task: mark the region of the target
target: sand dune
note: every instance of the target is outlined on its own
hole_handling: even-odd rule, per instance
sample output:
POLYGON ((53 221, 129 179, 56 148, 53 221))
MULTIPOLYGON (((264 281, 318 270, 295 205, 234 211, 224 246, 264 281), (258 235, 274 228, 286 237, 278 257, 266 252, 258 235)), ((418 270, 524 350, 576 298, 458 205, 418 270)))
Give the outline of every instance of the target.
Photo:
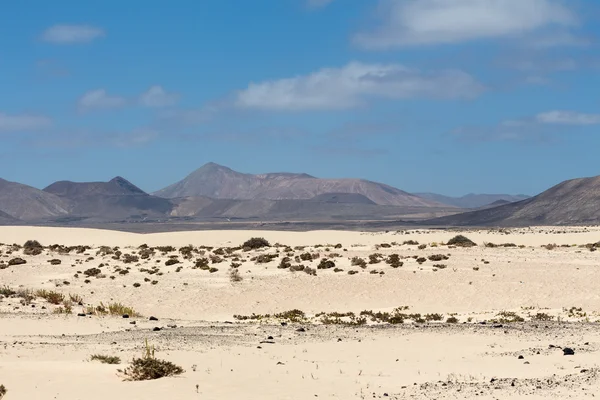
POLYGON ((379 233, 324 231, 307 232, 215 231, 139 234, 87 229, 28 227, 2 227, 0 233, 0 288, 43 290, 82 296, 82 304, 73 304, 73 315, 55 314, 59 307, 39 297, 26 302, 16 294, 0 300, 0 382, 10 390, 4 400, 39 398, 82 399, 118 398, 139 399, 166 398, 248 399, 365 398, 563 398, 583 398, 598 393, 600 296, 597 292, 599 251, 587 244, 599 242, 599 227, 514 229, 509 231, 461 231, 479 246, 466 248, 442 245, 459 232, 426 230, 379 233), (125 363, 142 352, 145 338, 157 347, 157 355, 181 365, 186 371, 182 376, 143 382, 123 382, 117 373, 118 366, 88 361, 92 353, 119 355, 125 363), (406 307, 404 324, 392 325, 365 317, 365 324, 357 323, 361 310, 391 312, 400 305, 406 307), (85 315, 90 307, 117 302, 135 308, 143 317, 85 315), (35 239, 44 245, 91 246, 81 252, 45 248, 36 256, 10 245, 35 239), (282 245, 250 251, 235 249, 218 257, 218 248, 237 247, 254 235, 282 245), (297 323, 275 317, 243 321, 233 315, 273 314, 297 308, 307 314, 297 323), (139 245, 176 247, 175 251, 155 251, 151 256, 126 263, 126 255, 141 256, 139 245), (278 267, 287 255, 292 265, 302 264, 316 269, 316 276, 278 267), (194 267, 204 257, 215 259, 206 266, 218 269, 212 272, 194 267), (230 265, 237 262, 241 282, 230 280, 230 265), (324 258, 332 260, 338 270, 316 268, 324 258), (99 253, 100 246, 119 247, 120 255, 99 253), (404 264, 396 269, 385 261, 394 253, 404 264), (178 248, 193 244, 192 256, 186 259, 178 248), (317 259, 295 261, 295 257, 307 253, 320 255, 317 259), (485 247, 487 243, 515 243, 515 247, 485 247), (260 264, 255 257, 272 254, 273 261, 260 264), (351 264, 354 256, 366 260, 365 268, 351 264), (332 312, 354 312, 356 317, 336 317, 332 312), (410 239, 426 245, 426 249, 402 243, 410 239), (9 259, 24 258, 25 264, 8 266, 9 259), (370 256, 380 252, 379 262, 368 264, 370 256), (563 347, 573 348, 575 355, 563 356, 563 347), (99 275, 85 276, 92 267, 100 270, 99 275), (175 257, 180 263, 164 264, 175 257), (437 262, 435 254, 448 258, 437 262), (458 324, 444 322, 457 317, 458 324), (510 322, 517 317, 525 322, 510 322))

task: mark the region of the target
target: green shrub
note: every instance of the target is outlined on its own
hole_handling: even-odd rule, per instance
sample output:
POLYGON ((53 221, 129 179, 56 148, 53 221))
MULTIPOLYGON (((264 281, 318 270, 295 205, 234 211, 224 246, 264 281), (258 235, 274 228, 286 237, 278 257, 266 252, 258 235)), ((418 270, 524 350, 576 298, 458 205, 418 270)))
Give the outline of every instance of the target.
POLYGON ((243 243, 242 247, 245 249, 254 250, 252 249, 257 249, 265 247, 270 247, 270 243, 265 239, 261 237, 254 237, 250 239, 243 243))
POLYGON ((134 358, 131 363, 130 366, 120 371, 124 376, 124 380, 129 381, 138 381, 151 380, 183 374, 184 371, 182 367, 176 365, 171 362, 162 360, 155 358, 155 351, 154 346, 150 347, 146 340, 146 351, 142 358, 134 358))
POLYGON ((119 357, 115 356, 111 356, 96 354, 95 354, 91 356, 91 360, 94 361, 100 361, 101 363, 108 364, 120 364, 121 360, 119 357))
POLYGON ((476 243, 466 237, 462 235, 457 235, 449 240, 446 245, 453 245, 459 247, 470 247, 477 246, 476 243))

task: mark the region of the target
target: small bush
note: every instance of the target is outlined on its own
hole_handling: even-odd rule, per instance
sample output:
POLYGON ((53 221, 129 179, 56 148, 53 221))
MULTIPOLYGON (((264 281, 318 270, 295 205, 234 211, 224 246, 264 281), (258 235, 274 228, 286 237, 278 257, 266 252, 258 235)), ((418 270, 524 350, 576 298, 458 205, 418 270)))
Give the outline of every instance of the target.
POLYGON ((357 257, 353 257, 351 261, 351 265, 354 266, 358 266, 364 269, 365 268, 367 267, 367 263, 366 262, 363 258, 357 257))
POLYGON ((242 247, 245 249, 251 249, 249 250, 257 249, 265 247, 270 247, 270 243, 265 239, 261 237, 254 237, 250 239, 243 243, 242 247))
POLYGON ((83 272, 87 277, 96 276, 100 275, 102 271, 98 268, 92 268, 88 269, 83 272))
POLYGON ((120 364, 121 360, 119 357, 115 356, 111 356, 96 354, 95 354, 91 356, 91 360, 94 361, 99 361, 104 364, 112 364, 112 365, 116 364, 120 364))
POLYGON ((184 372, 183 368, 174 364, 171 362, 162 360, 155 358, 155 351, 154 346, 150 347, 146 340, 146 350, 144 356, 140 358, 134 358, 131 363, 131 365, 120 372, 124 375, 126 381, 138 381, 151 380, 178 375, 184 372))
POLYGON ((43 246, 36 240, 28 240, 23 246, 23 250, 25 255, 37 255, 41 254, 43 250, 43 246))
POLYGON ((59 265, 61 264, 61 260, 59 259, 52 259, 48 261, 51 265, 59 265))
POLYGON ((8 266, 19 265, 26 264, 26 262, 24 259, 20 258, 17 257, 17 258, 12 259, 8 261, 8 266))
POLYGON ((324 259, 321 260, 317 267, 317 269, 330 269, 335 267, 335 263, 332 261, 324 258, 324 259))
POLYGON ((403 242, 403 245, 419 245, 419 242, 412 240, 408 240, 403 242))
POLYGON ((470 247, 477 246, 476 243, 466 237, 462 235, 458 235, 448 240, 447 245, 451 246, 449 245, 460 247, 470 247))
POLYGON ((52 291, 42 290, 38 290, 35 294, 37 295, 35 296, 42 298, 46 300, 50 303, 56 305, 61 304, 65 298, 63 294, 58 292, 52 291))
POLYGON ((313 256, 310 253, 306 252, 308 253, 304 253, 299 256, 300 260, 305 261, 311 261, 313 260, 313 256))
POLYGON ((450 323, 455 324, 459 322, 457 318, 454 316, 452 316, 447 318, 446 323, 450 323))
POLYGON ((425 249, 427 246, 426 244, 422 244, 418 246, 418 249, 421 250, 425 249))
POLYGON ((241 282, 243 279, 239 272, 239 270, 235 268, 231 268, 229 271, 229 277, 231 282, 241 282))
POLYGON ((260 254, 253 260, 258 264, 268 263, 272 261, 279 256, 277 255, 279 254, 260 254))
POLYGON ((169 258, 165 263, 166 266, 169 266, 180 263, 180 261, 176 258, 169 258))
POLYGON ((304 271, 305 267, 306 266, 299 264, 301 265, 291 265, 290 267, 290 271, 297 272, 299 272, 304 271))
POLYGON ((400 256, 397 254, 390 254, 386 260, 386 263, 390 265, 391 267, 396 268, 403 266, 403 262, 401 261, 400 260, 400 256))
POLYGON ((8 391, 4 385, 0 384, 0 399, 4 397, 8 391))

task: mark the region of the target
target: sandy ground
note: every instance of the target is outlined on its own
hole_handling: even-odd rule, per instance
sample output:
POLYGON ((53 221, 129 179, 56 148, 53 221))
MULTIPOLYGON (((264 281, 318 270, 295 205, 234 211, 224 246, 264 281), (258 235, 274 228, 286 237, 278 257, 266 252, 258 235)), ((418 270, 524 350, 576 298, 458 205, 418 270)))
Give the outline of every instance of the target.
POLYGON ((598 374, 600 341, 600 294, 598 290, 600 253, 584 245, 600 241, 599 227, 558 228, 548 227, 494 231, 419 231, 368 233, 324 231, 313 232, 213 231, 149 234, 144 235, 98 230, 60 228, 0 227, 0 287, 16 292, 44 290, 81 296, 81 304, 72 304, 72 314, 56 314, 65 304, 52 304, 38 296, 26 300, 18 294, 0 296, 0 382, 9 390, 4 400, 40 398, 73 399, 132 399, 177 398, 185 399, 430 398, 584 398, 600 394, 598 374), (144 382, 126 382, 116 373, 135 356, 141 356, 146 339, 157 348, 157 356, 182 366, 186 372, 179 376, 144 382), (364 315, 364 321, 347 317, 324 319, 320 312, 354 312, 358 319, 362 310, 390 312, 401 306, 407 316, 403 324, 387 324, 364 315), (99 305, 116 302, 133 307, 142 317, 101 316, 87 313, 99 305), (26 255, 20 245, 32 238, 44 245, 87 246, 81 252, 44 248, 39 255, 26 255), (272 317, 242 321, 233 315, 272 314, 294 309, 302 310, 307 316, 298 322, 272 317), (274 246, 252 251, 237 249, 221 252, 220 248, 235 248, 254 235, 266 238, 274 246), (176 247, 127 263, 125 253, 139 258, 139 245, 176 247), (469 248, 443 245, 460 232, 479 244, 469 248), (119 355, 122 365, 108 365, 90 361, 91 354, 119 355), (317 276, 278 267, 285 256, 293 264, 314 268, 317 276), (404 265, 394 268, 385 261, 394 253, 404 265), (231 281, 231 263, 236 265, 242 281, 231 281), (324 258, 335 262, 335 268, 317 269, 324 258), (195 267, 198 260, 205 258, 213 272, 195 267), (187 259, 178 249, 191 244, 194 248, 187 259), (515 247, 485 247, 485 243, 513 243, 515 247), (365 268, 351 264, 355 256, 367 261, 365 268), (254 257, 272 255, 273 261, 260 264, 254 257), (295 257, 308 253, 316 259, 295 261, 295 257), (15 257, 26 261, 22 265, 8 265, 15 257), (85 276, 91 268, 99 268, 99 275, 85 276), (369 264, 369 256, 377 253, 379 262, 369 264), (575 355, 563 355, 565 346, 574 350, 575 355), (410 239, 428 246, 402 244, 410 239), (99 252, 101 246, 112 246, 112 252, 99 252), (433 255, 443 255, 443 261, 428 260, 433 255), (168 259, 176 259, 180 262, 166 266, 168 259), (459 323, 445 322, 454 317, 459 323), (48 260, 61 260, 54 266, 48 260))

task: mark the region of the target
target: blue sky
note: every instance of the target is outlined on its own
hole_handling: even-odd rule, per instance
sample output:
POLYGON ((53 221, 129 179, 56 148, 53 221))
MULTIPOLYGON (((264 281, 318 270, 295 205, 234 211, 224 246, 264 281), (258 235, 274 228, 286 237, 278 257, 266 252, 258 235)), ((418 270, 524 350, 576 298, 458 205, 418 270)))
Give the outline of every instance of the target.
POLYGON ((383 182, 411 192, 430 191, 450 195, 470 193, 537 193, 567 178, 600 175, 600 98, 599 5, 593 0, 228 0, 159 2, 88 2, 61 0, 50 2, 14 2, 0 5, 0 177, 42 188, 56 180, 95 181, 121 175, 149 192, 177 181, 210 160, 242 172, 304 172, 321 177, 358 177, 383 182))

